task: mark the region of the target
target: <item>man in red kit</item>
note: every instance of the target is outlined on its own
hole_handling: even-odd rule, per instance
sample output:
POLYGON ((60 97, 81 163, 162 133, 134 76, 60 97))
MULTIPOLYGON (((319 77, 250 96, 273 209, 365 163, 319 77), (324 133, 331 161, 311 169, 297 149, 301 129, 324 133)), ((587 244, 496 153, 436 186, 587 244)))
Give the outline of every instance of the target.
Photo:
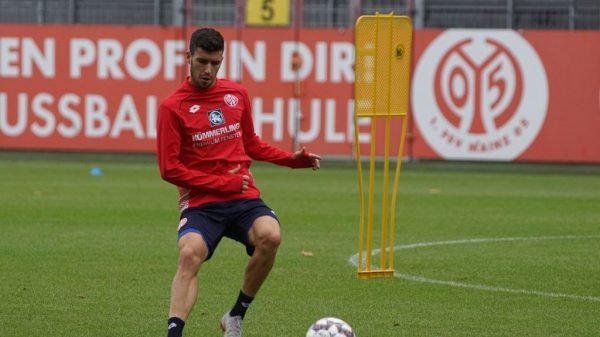
POLYGON ((202 264, 210 258, 223 237, 228 237, 245 245, 249 258, 238 297, 232 308, 224 314, 220 323, 225 337, 240 337, 243 318, 248 307, 256 295, 272 268, 281 239, 279 222, 274 213, 260 198, 260 193, 249 170, 252 160, 259 160, 293 168, 306 168, 319 169, 321 157, 302 149, 294 153, 282 150, 264 142, 256 135, 253 124, 250 100, 246 89, 238 83, 216 77, 223 59, 224 43, 222 35, 212 28, 201 28, 192 34, 186 57, 190 67, 190 74, 180 87, 163 101, 159 108, 157 130, 157 150, 160 172, 163 179, 177 186, 179 193, 180 219, 178 233, 179 256, 177 270, 172 283, 167 337, 181 337, 184 325, 196 301, 198 289, 197 274, 202 264))

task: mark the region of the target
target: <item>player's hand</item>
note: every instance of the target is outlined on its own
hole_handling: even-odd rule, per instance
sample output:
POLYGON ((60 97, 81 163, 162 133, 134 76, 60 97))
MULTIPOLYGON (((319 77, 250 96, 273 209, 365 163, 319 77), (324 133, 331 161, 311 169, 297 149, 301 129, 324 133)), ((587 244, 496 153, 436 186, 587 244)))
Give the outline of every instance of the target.
POLYGON ((293 156, 294 159, 299 160, 305 162, 307 167, 312 167, 313 170, 318 170, 320 167, 320 163, 321 157, 318 155, 311 153, 308 152, 305 147, 302 147, 302 148, 294 153, 293 156))
MULTIPOLYGON (((246 191, 248 188, 250 177, 247 175, 241 175, 242 177, 242 192, 246 191)), ((229 171, 228 172, 232 174, 237 174, 241 169, 241 165, 239 164, 234 168, 229 171)))

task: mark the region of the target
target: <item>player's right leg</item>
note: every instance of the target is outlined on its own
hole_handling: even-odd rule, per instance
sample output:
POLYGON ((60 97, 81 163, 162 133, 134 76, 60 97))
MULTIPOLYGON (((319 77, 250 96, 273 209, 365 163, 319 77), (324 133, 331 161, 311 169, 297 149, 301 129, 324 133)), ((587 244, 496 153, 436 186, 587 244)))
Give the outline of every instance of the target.
POLYGON ((184 323, 187 319, 196 301, 198 290, 197 274, 202 264, 206 259, 208 255, 208 250, 207 245, 202 236, 198 233, 193 231, 185 234, 179 240, 179 257, 177 270, 172 282, 169 315, 169 320, 168 337, 181 337, 184 323))

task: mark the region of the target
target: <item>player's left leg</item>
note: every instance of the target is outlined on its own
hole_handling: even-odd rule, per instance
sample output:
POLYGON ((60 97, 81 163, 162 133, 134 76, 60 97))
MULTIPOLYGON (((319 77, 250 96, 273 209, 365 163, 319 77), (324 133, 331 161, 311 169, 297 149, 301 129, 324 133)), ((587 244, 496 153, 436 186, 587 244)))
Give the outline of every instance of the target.
POLYGON ((274 216, 268 215, 263 215, 256 218, 253 222, 248 234, 248 243, 253 247, 253 251, 245 271, 242 287, 237 300, 232 310, 224 315, 221 321, 221 326, 225 333, 225 337, 234 337, 241 336, 241 325, 246 311, 270 272, 274 264, 279 246, 281 242, 281 233, 278 220, 274 216))
POLYGON ((279 223, 276 218, 267 215, 257 218, 254 222, 249 232, 249 241, 255 247, 252 255, 247 265, 242 286, 242 291, 247 295, 253 297, 257 294, 261 286, 266 279, 274 264, 279 246, 281 242, 281 233, 279 223))

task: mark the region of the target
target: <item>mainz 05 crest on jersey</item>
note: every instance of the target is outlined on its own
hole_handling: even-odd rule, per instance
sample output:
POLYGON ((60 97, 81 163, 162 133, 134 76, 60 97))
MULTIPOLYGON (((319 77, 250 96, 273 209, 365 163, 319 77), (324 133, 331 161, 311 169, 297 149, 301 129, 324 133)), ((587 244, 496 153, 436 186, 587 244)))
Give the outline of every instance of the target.
POLYGON ((233 107, 237 106, 238 102, 238 99, 235 95, 231 94, 226 94, 224 97, 224 101, 228 106, 233 107))
POLYGON ((225 120, 222 112, 221 109, 217 109, 208 112, 208 116, 210 123, 211 126, 214 126, 222 124, 226 121, 225 120))

